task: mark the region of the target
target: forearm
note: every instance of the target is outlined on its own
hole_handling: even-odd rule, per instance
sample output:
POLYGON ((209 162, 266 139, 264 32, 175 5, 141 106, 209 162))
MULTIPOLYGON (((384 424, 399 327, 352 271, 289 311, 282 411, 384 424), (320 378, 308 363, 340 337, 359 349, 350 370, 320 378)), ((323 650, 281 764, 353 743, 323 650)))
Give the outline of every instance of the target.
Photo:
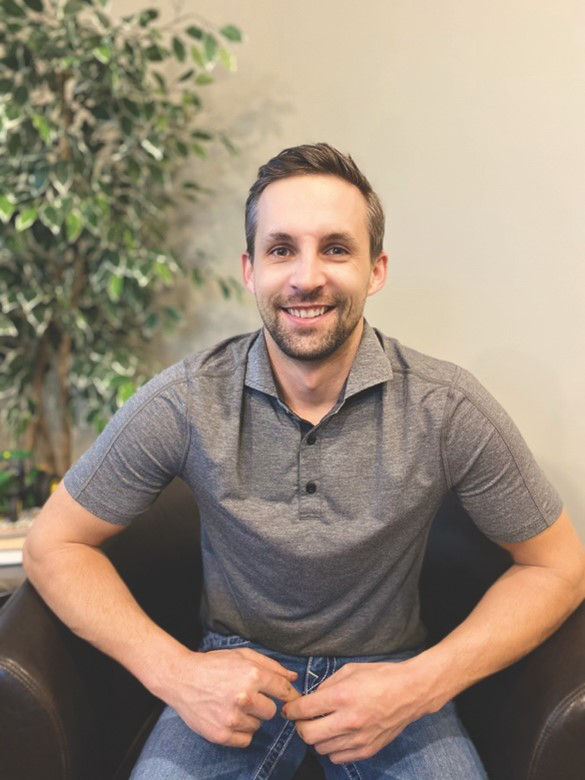
POLYGON ((150 691, 166 700, 181 663, 190 651, 153 622, 138 604, 109 560, 100 550, 84 544, 69 543, 39 557, 25 547, 24 565, 27 576, 49 606, 72 631, 118 661, 145 685, 150 691))
POLYGON ((442 641, 413 659, 412 664, 428 684, 431 711, 437 709, 460 692, 481 679, 502 669, 518 660, 550 636, 578 606, 584 597, 583 578, 569 579, 548 568, 515 564, 493 584, 468 617, 442 641))

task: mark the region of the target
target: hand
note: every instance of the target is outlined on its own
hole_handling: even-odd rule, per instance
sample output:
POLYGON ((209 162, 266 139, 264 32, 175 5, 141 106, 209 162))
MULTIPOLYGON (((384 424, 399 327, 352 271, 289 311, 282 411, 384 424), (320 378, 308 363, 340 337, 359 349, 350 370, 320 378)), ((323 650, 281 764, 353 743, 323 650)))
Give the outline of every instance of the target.
POLYGON ((397 736, 407 725, 432 710, 427 705, 422 685, 418 684, 412 661, 403 662, 359 663, 348 663, 318 686, 317 691, 301 697, 285 706, 282 711, 284 717, 296 721, 297 732, 306 743, 314 746, 318 753, 328 756, 333 763, 343 763, 371 757, 397 736))
POLYGON ((189 668, 184 669, 174 695, 167 700, 189 727, 210 741, 220 744, 237 747, 247 747, 262 721, 270 719, 277 713, 277 707, 271 697, 290 703, 300 695, 290 683, 298 676, 277 662, 249 648, 236 648, 192 654, 188 664, 189 668))

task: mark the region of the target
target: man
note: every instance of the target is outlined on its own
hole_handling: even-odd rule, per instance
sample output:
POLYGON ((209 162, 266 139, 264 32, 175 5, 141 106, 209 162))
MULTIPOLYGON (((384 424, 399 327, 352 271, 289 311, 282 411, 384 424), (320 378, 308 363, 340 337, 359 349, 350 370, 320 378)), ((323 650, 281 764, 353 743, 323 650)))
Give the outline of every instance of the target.
POLYGON ((467 686, 515 661, 553 632, 585 596, 585 554, 565 510, 506 414, 470 375, 449 363, 423 356, 374 331, 363 319, 364 300, 385 285, 388 259, 382 248, 384 221, 379 200, 353 161, 324 143, 287 149, 263 166, 245 204, 247 249, 242 258, 244 283, 255 295, 264 326, 261 332, 231 339, 164 371, 135 395, 69 473, 40 514, 25 547, 25 571, 51 607, 75 632, 118 660, 168 705, 144 748, 132 778, 291 778, 309 746, 316 751, 328 778, 485 778, 481 763, 455 713, 451 699, 467 686), (204 594, 201 612, 207 632, 198 653, 187 649, 155 625, 138 606, 97 546, 146 508, 176 474, 192 486, 201 514, 204 594), (447 490, 454 489, 478 526, 512 554, 515 564, 490 589, 470 616, 438 645, 426 648, 419 616, 417 587, 426 531, 447 490))

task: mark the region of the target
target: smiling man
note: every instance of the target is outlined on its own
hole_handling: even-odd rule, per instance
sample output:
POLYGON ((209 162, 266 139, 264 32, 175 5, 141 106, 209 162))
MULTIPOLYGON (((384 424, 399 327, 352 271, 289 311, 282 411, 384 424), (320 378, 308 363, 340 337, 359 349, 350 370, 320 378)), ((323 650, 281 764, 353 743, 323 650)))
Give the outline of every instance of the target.
POLYGON ((327 778, 466 780, 485 777, 484 769, 456 713, 451 699, 468 686, 517 660, 550 635, 584 598, 585 553, 558 495, 545 478, 509 417, 472 376, 455 365, 417 353, 368 326, 363 317, 365 300, 385 284, 388 259, 383 250, 384 218, 379 200, 353 160, 324 143, 286 149, 262 167, 246 201, 246 250, 242 257, 244 283, 255 296, 264 327, 256 333, 236 337, 186 359, 151 380, 116 415, 89 451, 74 465, 42 511, 25 546, 25 571, 51 607, 73 630, 124 665, 167 704, 132 773, 134 780, 292 778, 308 748, 316 752, 327 778), (148 506, 175 475, 190 484, 200 509, 204 589, 200 613, 206 632, 197 653, 181 645, 145 616, 98 547, 148 506), (419 613, 418 582, 427 531, 447 491, 454 490, 479 529, 511 553, 515 564, 491 587, 469 617, 439 644, 427 647, 419 613))

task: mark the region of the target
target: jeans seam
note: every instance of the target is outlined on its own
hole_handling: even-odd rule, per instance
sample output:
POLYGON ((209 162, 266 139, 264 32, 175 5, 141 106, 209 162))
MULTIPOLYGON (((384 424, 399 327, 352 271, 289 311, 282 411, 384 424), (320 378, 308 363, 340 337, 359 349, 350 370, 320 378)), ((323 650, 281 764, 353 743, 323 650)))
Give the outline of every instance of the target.
POLYGON ((265 778, 269 778, 285 751, 290 741, 294 734, 294 724, 291 722, 286 722, 270 747, 255 774, 252 780, 265 780, 265 778), (290 726, 290 732, 285 738, 285 733, 290 726), (267 764, 267 773, 262 773, 267 764), (280 742, 282 742, 282 747, 278 747, 280 742))
POLYGON ((361 776, 357 768, 354 763, 349 764, 342 764, 343 768, 347 775, 352 780, 361 780, 361 776))

